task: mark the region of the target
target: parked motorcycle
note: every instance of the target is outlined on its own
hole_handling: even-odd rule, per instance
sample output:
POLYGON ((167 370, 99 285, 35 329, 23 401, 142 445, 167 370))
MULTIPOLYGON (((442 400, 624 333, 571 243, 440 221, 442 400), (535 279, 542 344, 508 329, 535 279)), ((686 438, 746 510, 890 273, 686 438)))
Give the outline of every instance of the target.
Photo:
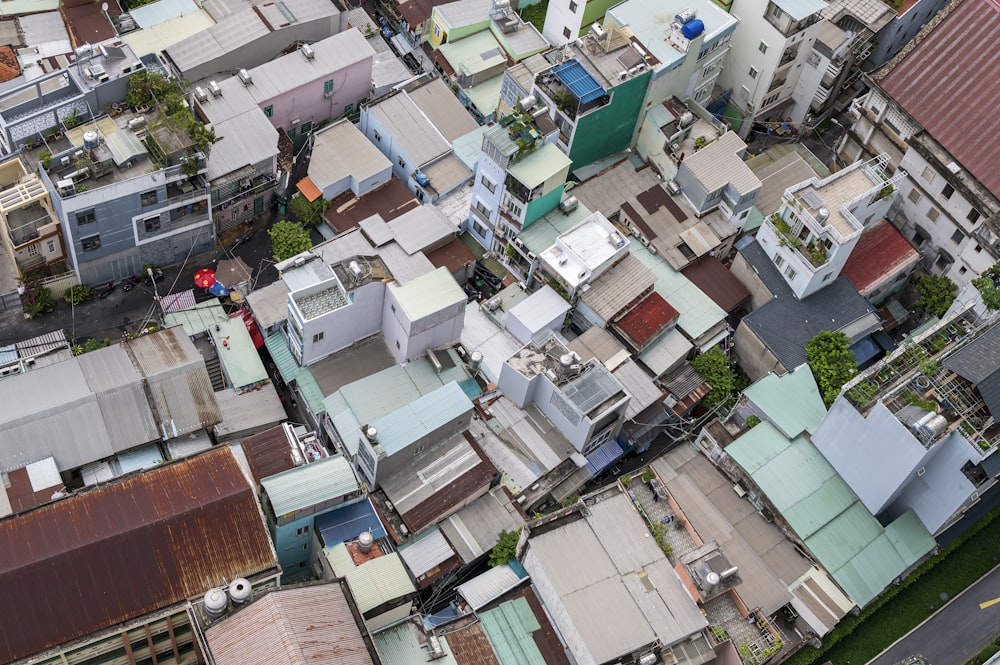
POLYGON ((104 299, 114 291, 117 285, 114 281, 110 281, 98 291, 98 299, 104 299))
POLYGON ((231 251, 234 250, 241 245, 247 242, 251 239, 251 234, 246 234, 237 238, 233 243, 231 247, 231 251))
POLYGON ((141 282, 140 278, 136 276, 131 276, 122 281, 122 285, 123 291, 128 292, 130 291, 141 282))
MULTIPOLYGON (((161 268, 155 267, 150 269, 152 273, 152 280, 155 282, 159 282, 164 278, 164 274, 161 268)), ((145 279, 148 281, 150 277, 149 271, 145 275, 145 279)))

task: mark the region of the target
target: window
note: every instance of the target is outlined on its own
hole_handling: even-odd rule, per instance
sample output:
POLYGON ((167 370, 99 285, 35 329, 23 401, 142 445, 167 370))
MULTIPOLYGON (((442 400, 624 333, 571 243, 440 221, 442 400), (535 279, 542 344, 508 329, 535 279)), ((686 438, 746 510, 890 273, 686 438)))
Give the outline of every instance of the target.
POLYGON ((81 243, 83 251, 92 251, 97 249, 101 247, 100 235, 95 235, 87 237, 81 239, 81 243))
POLYGON ((983 249, 981 245, 977 244, 974 249, 975 252, 977 253, 981 253, 983 249))
POLYGON ((570 12, 575 14, 577 11, 578 7, 577 2, 574 1, 576 0, 571 0, 569 4, 569 8, 570 12))
POLYGON ((313 335, 313 343, 317 343, 322 340, 324 339, 324 332, 322 331, 313 335))
POLYGON ((38 253, 38 248, 37 244, 31 244, 27 249, 28 256, 37 256, 39 252, 38 253))
POLYGON ((965 236, 961 230, 956 230, 951 237, 951 241, 956 244, 960 244, 965 236))
POLYGON ((473 226, 473 231, 478 237, 485 238, 487 234, 486 228, 476 221, 473 221, 472 228, 473 226))
POLYGON ((918 190, 914 188, 910 192, 907 197, 910 202, 916 204, 921 200, 922 196, 918 190))
POLYGON ((762 40, 759 44, 759 50, 762 54, 766 54, 768 47, 768 45, 763 41, 762 40))
POLYGON ((477 199, 476 205, 476 209, 480 212, 487 217, 491 216, 492 210, 481 201, 477 199))
POLYGON ((966 274, 967 270, 967 268, 963 266, 963 267, 960 268, 958 272, 961 276, 962 275, 966 274))
POLYGON ((931 222, 936 222, 940 215, 940 211, 936 208, 932 207, 927 211, 927 217, 931 222))
POLYGON ((47 244, 47 247, 48 253, 53 253, 56 251, 55 248, 55 243, 53 240, 49 240, 47 244))
POLYGON ((305 134, 311 131, 312 127, 312 123, 310 120, 306 122, 302 123, 299 129, 300 134, 305 134))
POLYGON ((397 161, 398 161, 399 166, 404 169, 405 169, 407 165, 405 160, 400 156, 397 161))
POLYGON ((264 113, 267 118, 271 118, 273 115, 273 105, 269 105, 264 108, 264 113))
POLYGON ((146 233, 152 233, 158 231, 160 228, 160 216, 154 216, 144 220, 144 227, 146 233))
POLYGON ((308 534, 311 528, 307 525, 302 527, 297 528, 296 533, 297 536, 302 536, 300 535, 308 534))
POLYGON ((395 342, 397 349, 401 349, 401 346, 399 341, 397 341, 395 342))
POLYGON ((797 277, 797 273, 790 265, 786 267, 785 274, 789 280, 793 280, 797 277))
POLYGON ((974 208, 971 209, 966 218, 971 224, 975 224, 981 217, 981 213, 974 208))
POLYGON ((827 273, 823 278, 821 281, 824 282, 829 281, 834 275, 834 273, 827 273))
POLYGON ((96 221, 95 209, 90 209, 76 213, 76 220, 78 225, 80 226, 92 223, 96 221))
POLYGON ((328 97, 332 95, 334 90, 334 83, 333 78, 324 82, 324 95, 328 97))
POLYGON ((776 254, 774 258, 774 262, 776 267, 781 268, 781 267, 784 263, 784 258, 781 256, 776 254))
POLYGON ((564 27, 563 31, 563 35, 566 39, 570 39, 572 34, 569 28, 570 27, 564 27))
POLYGON ((377 142, 381 142, 381 136, 379 132, 375 131, 373 131, 373 135, 376 141, 377 142))
POLYGON ((749 74, 750 78, 755 79, 756 79, 759 73, 759 70, 752 66, 749 69, 749 74))
POLYGON ((950 199, 950 198, 954 192, 954 189, 951 184, 946 184, 944 188, 943 188, 941 192, 941 196, 945 199, 950 199))
POLYGON ((141 205, 144 207, 156 204, 158 200, 157 193, 154 189, 153 191, 146 192, 141 195, 141 205))
POLYGON ((414 457, 420 454, 425 451, 425 446, 423 445, 417 445, 419 446, 414 446, 413 451, 413 455, 414 457))
POLYGON ((290 139, 294 138, 296 134, 296 130, 295 127, 292 127, 287 130, 286 134, 290 139))
MULTIPOLYGON (((352 103, 350 104, 345 105, 343 115, 348 115, 352 113, 354 109, 354 104, 352 103)), ((359 111, 360 109, 361 102, 358 103, 359 111)))
POLYGON ((484 176, 482 176, 480 181, 483 186, 491 193, 495 193, 496 188, 496 184, 493 183, 484 176))
POLYGON ((921 176, 924 181, 929 183, 933 180, 934 176, 934 170, 929 166, 924 168, 921 176))

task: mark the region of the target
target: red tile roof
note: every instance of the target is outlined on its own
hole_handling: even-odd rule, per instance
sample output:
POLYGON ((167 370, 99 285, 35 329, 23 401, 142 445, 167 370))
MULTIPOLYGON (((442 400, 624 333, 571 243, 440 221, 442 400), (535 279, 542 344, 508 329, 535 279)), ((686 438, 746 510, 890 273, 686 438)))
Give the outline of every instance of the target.
POLYGON ((615 321, 612 325, 629 340, 637 349, 641 349, 678 318, 679 312, 672 306, 658 293, 654 291, 641 300, 637 305, 615 321))
POLYGON ((0 82, 4 82, 9 81, 17 77, 20 73, 20 68, 13 50, 10 46, 0 46, 0 82))
POLYGON ((710 256, 704 256, 680 271, 704 293, 729 314, 750 298, 750 294, 745 285, 736 278, 717 258, 710 256))
POLYGON ((435 268, 445 267, 454 274, 476 261, 476 257, 468 247, 461 237, 457 237, 443 246, 426 253, 427 258, 435 268))
POLYGON ((411 28, 415 28, 431 17, 432 11, 435 4, 433 0, 408 0, 397 5, 397 9, 400 15, 407 23, 411 28))
POLYGON ((881 87, 966 169, 995 195, 1000 196, 1000 170, 996 166, 996 142, 984 138, 1000 135, 1000 114, 996 114, 995 103, 1000 96, 1000 51, 994 47, 1000 40, 1000 6, 993 0, 963 0, 904 57, 882 76, 881 87))
POLYGON ((868 296, 876 289, 895 278, 903 271, 917 262, 921 256, 902 235, 888 221, 883 220, 863 233, 842 270, 841 275, 846 276, 861 295, 868 296))
POLYGON ((198 596, 222 580, 256 575, 276 568, 272 544, 261 518, 256 497, 228 448, 218 448, 198 456, 164 466, 0 521, 0 543, 4 543, 0 575, 0 596, 11 611, 5 611, 0 636, 0 663, 8 663, 198 596))

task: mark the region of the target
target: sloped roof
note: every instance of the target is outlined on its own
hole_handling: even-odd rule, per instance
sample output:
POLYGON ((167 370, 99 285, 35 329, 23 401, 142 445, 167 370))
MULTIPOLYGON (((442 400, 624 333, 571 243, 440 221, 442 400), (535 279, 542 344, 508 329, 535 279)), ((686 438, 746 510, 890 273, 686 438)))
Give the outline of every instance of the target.
POLYGON ((993 111, 993 102, 1000 97, 1000 56, 995 49, 982 50, 982 44, 995 44, 1000 38, 1000 6, 990 0, 963 0, 935 27, 895 65, 879 73, 881 87, 963 166, 995 195, 1000 197, 1000 171, 996 167, 994 142, 983 138, 1000 134, 1000 116, 993 111), (960 116, 954 119, 948 109, 962 109, 960 116))
POLYGON ((1000 417, 1000 326, 994 326, 970 343, 965 345, 947 359, 944 364, 946 368, 953 371, 967 380, 975 384, 988 409, 995 418, 1000 417))
POLYGON ((332 456, 298 467, 281 472, 262 480, 260 485, 266 491, 276 516, 281 516, 319 504, 358 491, 359 487, 351 465, 341 454, 332 456))
POLYGON ((703 256, 691 264, 685 267, 681 272, 686 277, 726 312, 732 312, 751 297, 746 287, 714 256, 703 256))
POLYGON ((581 300, 601 318, 608 321, 654 285, 655 279, 654 275, 641 261, 630 253, 620 261, 605 272, 590 284, 590 288, 582 295, 581 300))
POLYGON ((241 445, 250 467, 252 477, 258 482, 265 478, 295 467, 291 454, 291 447, 283 426, 279 425, 258 434, 243 439, 241 445))
POLYGON ((642 300, 630 311, 613 323, 614 327, 633 343, 637 349, 642 349, 651 340, 677 319, 679 315, 677 310, 658 293, 653 291, 642 300))
POLYGON ((255 601, 241 611, 211 625, 205 633, 216 665, 272 665, 276 663, 287 665, 371 665, 373 661, 347 598, 348 590, 336 582, 311 586, 276 590, 255 601))
POLYGON ((0 568, 0 596, 19 611, 6 614, 0 637, 0 662, 9 662, 200 595, 223 579, 252 576, 276 567, 275 554, 260 515, 257 499, 228 448, 221 448, 59 501, 0 522, 0 542, 5 543, 3 564, 0 568))
POLYGON ((882 220, 862 234, 850 255, 840 274, 847 277, 861 295, 867 296, 894 278, 903 270, 919 261, 920 255, 907 239, 886 220, 882 220))
POLYGON ((768 374, 747 388, 744 392, 745 397, 760 409, 772 423, 788 437, 794 437, 805 432, 814 433, 827 413, 816 383, 808 365, 802 365, 782 376, 768 374))

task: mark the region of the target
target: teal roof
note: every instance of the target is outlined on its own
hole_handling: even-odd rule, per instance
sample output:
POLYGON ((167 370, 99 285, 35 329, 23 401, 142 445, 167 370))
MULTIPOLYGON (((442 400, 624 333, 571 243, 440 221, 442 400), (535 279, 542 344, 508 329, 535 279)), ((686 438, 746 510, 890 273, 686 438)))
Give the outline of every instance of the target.
POLYGON ((459 76, 464 74, 472 75, 499 65, 507 60, 500 45, 489 30, 484 30, 453 42, 449 42, 441 45, 439 51, 459 76))
POLYGON ((750 211, 741 229, 743 233, 748 234, 754 232, 762 225, 764 217, 763 213, 754 205, 750 210, 750 211))
POLYGON ((478 127, 470 132, 456 138, 452 144, 454 154, 474 173, 477 169, 478 161, 482 151, 483 139, 483 135, 491 127, 487 125, 478 127))
POLYGON ((494 114, 499 104, 503 78, 502 74, 479 83, 472 87, 467 88, 463 88, 463 92, 477 111, 483 116, 489 118, 494 114))
POLYGON ((216 300, 183 310, 169 313, 164 317, 166 327, 181 325, 189 336, 204 333, 208 334, 214 342, 219 359, 227 378, 234 388, 240 389, 268 381, 268 375, 242 317, 230 317, 216 300))
MULTIPOLYGON (((374 633, 372 638, 383 665, 428 665, 428 651, 420 644, 412 622, 407 621, 393 627, 374 633)), ((456 661, 449 647, 445 636, 439 637, 446 655, 433 661, 437 665, 456 665, 456 661)))
POLYGON ((568 173, 568 169, 572 163, 568 156, 552 143, 544 143, 508 168, 508 172, 529 189, 533 189, 560 172, 568 173))
POLYGON ((324 395, 308 367, 300 367, 288 347, 287 343, 281 334, 273 334, 265 339, 265 344, 283 380, 287 384, 295 383, 303 396, 309 409, 313 414, 318 415, 325 412, 324 395))
POLYGON ((535 254, 539 254, 553 245, 559 235, 569 230, 574 226, 592 214, 590 210, 580 202, 575 209, 566 215, 557 209, 540 217, 522 230, 517 237, 521 239, 527 249, 535 254))
POLYGON ((482 627, 501 665, 545 665, 545 661, 535 642, 532 634, 541 628, 527 601, 521 597, 502 604, 496 608, 479 614, 482 627))
POLYGON ((807 365, 803 365, 781 377, 771 373, 756 382, 744 391, 744 395, 787 437, 794 437, 804 432, 813 433, 826 414, 826 410, 811 371, 807 365))
POLYGON ((266 492, 277 517, 310 507, 357 491, 359 486, 350 464, 342 455, 336 455, 276 474, 262 480, 261 484, 266 492))
POLYGON ((871 602, 888 585, 934 547, 936 543, 911 510, 884 528, 877 521, 814 445, 801 434, 791 441, 769 422, 764 421, 740 437, 726 448, 726 452, 754 481, 818 560, 856 604, 862 607, 871 602))
POLYGON ((380 445, 388 456, 397 453, 451 421, 471 412, 474 406, 458 383, 452 382, 416 399, 402 407, 378 419, 368 422, 377 428, 380 445))

